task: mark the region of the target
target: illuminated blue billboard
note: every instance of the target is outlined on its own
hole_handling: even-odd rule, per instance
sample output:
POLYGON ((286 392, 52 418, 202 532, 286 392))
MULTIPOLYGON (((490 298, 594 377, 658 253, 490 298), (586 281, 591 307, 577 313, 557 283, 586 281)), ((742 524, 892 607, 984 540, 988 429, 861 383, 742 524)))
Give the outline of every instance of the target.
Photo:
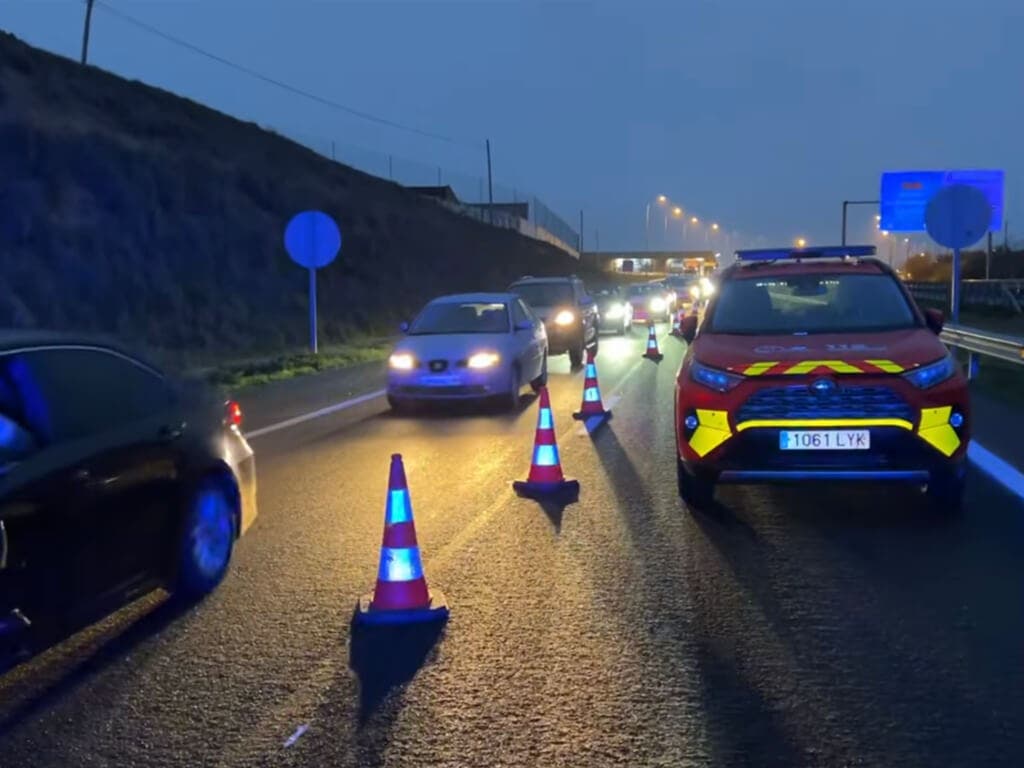
POLYGON ((1000 170, 959 170, 955 171, 908 171, 883 173, 881 181, 880 206, 880 229, 894 232, 922 232, 926 230, 925 211, 932 197, 942 188, 957 184, 972 186, 983 192, 992 207, 991 231, 998 231, 1003 227, 1004 191, 1004 172, 1000 170))

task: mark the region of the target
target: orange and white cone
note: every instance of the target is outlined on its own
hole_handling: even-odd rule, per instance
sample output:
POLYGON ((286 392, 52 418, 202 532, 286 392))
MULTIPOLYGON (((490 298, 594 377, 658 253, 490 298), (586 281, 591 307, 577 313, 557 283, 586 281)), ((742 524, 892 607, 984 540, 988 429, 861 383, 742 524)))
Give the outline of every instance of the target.
POLYGON ((662 354, 659 350, 655 327, 654 323, 649 321, 648 324, 648 337, 646 350, 643 357, 656 362, 660 362, 663 358, 662 354))
POLYGON ((373 592, 360 598, 356 608, 355 621, 360 624, 399 624, 443 620, 448 617, 449 611, 445 596, 439 591, 429 591, 424 573, 414 525, 413 513, 401 455, 393 454, 391 460, 383 537, 376 586, 373 592))
POLYGON ((539 411, 532 462, 527 481, 513 481, 513 487, 518 495, 529 498, 546 498, 554 496, 579 495, 579 481, 564 478, 561 466, 547 387, 542 387, 539 394, 539 411))
POLYGON ((593 350, 589 348, 585 372, 583 398, 580 411, 573 413, 573 418, 577 420, 584 420, 594 417, 611 418, 611 411, 605 409, 602 402, 598 381, 598 377, 593 350))
POLYGON ((682 338, 681 324, 685 313, 685 309, 679 309, 673 319, 671 335, 678 338, 682 338))

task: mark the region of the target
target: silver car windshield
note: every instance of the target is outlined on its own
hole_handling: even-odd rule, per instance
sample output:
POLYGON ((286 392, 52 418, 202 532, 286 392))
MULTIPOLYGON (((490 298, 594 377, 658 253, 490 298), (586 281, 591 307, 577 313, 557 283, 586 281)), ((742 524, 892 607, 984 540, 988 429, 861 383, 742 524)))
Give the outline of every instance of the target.
POLYGON ((457 302, 438 302, 427 305, 411 326, 409 335, 470 334, 489 334, 509 332, 509 322, 507 305, 502 303, 457 302))

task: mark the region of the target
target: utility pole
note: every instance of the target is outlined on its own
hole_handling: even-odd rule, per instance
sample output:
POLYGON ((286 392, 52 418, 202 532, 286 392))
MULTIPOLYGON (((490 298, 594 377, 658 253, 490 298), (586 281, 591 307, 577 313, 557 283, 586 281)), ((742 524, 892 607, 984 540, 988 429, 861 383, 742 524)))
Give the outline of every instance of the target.
POLYGON ((579 228, 579 251, 582 255, 583 250, 584 238, 584 212, 581 208, 579 219, 580 219, 579 228))
POLYGON ((487 177, 488 175, 488 194, 489 206, 488 210, 489 216, 489 220, 493 225, 493 206, 494 202, 493 195, 492 170, 491 148, 489 139, 486 139, 487 177))
POLYGON ((86 10, 83 34, 82 50, 81 55, 81 65, 87 65, 88 48, 91 23, 91 17, 94 4, 94 0, 87 0, 86 5, 86 10))

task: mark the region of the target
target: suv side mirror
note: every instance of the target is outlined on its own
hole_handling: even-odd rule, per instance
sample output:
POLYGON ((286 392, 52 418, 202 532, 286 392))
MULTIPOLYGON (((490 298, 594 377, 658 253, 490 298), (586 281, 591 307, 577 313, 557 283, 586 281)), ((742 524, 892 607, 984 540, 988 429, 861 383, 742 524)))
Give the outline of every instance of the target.
POLYGON ((410 326, 408 322, 403 321, 399 326, 400 333, 406 334, 409 330, 410 326))
POLYGON ((697 315, 692 314, 686 316, 681 320, 680 327, 680 332, 682 337, 688 344, 693 342, 696 335, 698 320, 697 315))
POLYGON ((595 305, 596 301, 593 296, 588 294, 581 297, 580 302, 581 306, 590 306, 595 305))
POLYGON ((940 334, 944 326, 944 315, 942 311, 932 308, 928 308, 923 311, 927 327, 936 334, 940 334))
POLYGON ((515 324, 514 328, 515 332, 529 331, 534 329, 534 324, 529 321, 522 321, 515 324))

